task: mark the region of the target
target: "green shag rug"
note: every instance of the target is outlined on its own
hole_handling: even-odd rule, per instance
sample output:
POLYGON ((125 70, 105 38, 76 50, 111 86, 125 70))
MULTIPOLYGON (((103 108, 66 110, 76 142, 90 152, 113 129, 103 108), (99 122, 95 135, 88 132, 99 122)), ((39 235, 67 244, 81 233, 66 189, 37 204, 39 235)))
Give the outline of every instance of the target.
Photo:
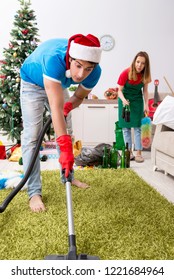
MULTIPOLYGON (((84 253, 97 256, 101 259, 106 260, 114 260, 118 259, 127 260, 169 260, 174 259, 174 205, 170 203, 155 190, 130 169, 89 169, 75 171, 76 178, 86 182, 92 187, 85 190, 72 186, 72 192, 77 249, 77 253, 84 253)), ((43 191, 43 199, 47 207, 47 212, 41 213, 33 213, 29 210, 28 201, 28 197, 26 191, 20 191, 14 198, 3 213, 0 214, 0 259, 12 260, 16 259, 23 260, 29 259, 34 260, 44 259, 46 255, 55 254, 68 254, 68 231, 66 209, 66 191, 64 186, 60 182, 59 171, 42 171, 43 191)), ((0 202, 2 202, 7 195, 12 190, 0 190, 0 202)))

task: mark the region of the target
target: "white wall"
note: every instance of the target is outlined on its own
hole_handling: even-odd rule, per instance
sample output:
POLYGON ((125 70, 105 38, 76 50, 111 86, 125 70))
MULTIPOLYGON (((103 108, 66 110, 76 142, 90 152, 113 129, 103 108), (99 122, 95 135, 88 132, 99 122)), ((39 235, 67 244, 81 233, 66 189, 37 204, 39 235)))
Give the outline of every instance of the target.
MULTIPOLYGON (((40 39, 43 41, 55 37, 69 37, 77 33, 83 33, 85 34, 92 33, 99 37, 104 34, 110 34, 115 38, 116 44, 114 49, 109 52, 103 52, 101 63, 102 71, 102 76, 98 84, 92 92, 102 99, 104 91, 109 87, 115 87, 119 75, 122 70, 130 65, 136 53, 142 50, 147 51, 150 57, 152 77, 152 82, 149 87, 150 92, 154 92, 154 79, 159 79, 159 92, 170 92, 169 88, 166 83, 163 77, 165 76, 174 90, 174 25, 173 21, 174 15, 174 0, 108 0, 104 1, 98 0, 51 0, 47 1, 39 0, 31 0, 31 7, 35 12, 39 30, 40 39)), ((0 10, 0 32, 1 36, 0 45, 0 60, 2 56, 3 47, 7 47, 10 39, 10 33, 13 26, 14 16, 20 6, 18 0, 4 0, 0 10)))

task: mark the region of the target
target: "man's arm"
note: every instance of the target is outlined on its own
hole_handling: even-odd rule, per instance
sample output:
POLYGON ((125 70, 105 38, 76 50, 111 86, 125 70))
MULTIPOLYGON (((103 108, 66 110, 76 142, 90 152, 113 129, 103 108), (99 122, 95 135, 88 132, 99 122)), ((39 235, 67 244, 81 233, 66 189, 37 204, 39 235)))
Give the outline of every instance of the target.
POLYGON ((68 177, 70 172, 73 168, 74 158, 72 146, 72 141, 71 136, 67 134, 66 124, 64 114, 64 95, 63 90, 61 84, 58 83, 45 78, 44 80, 44 84, 47 96, 48 96, 49 104, 51 109, 52 119, 54 129, 56 136, 57 136, 56 141, 59 146, 60 150, 60 154, 59 161, 62 167, 62 170, 65 170, 65 177, 68 177))
POLYGON ((69 102, 71 102, 73 107, 73 109, 77 107, 82 103, 84 98, 88 96, 88 94, 92 91, 90 90, 86 90, 80 85, 79 85, 74 94, 71 98, 70 96, 69 102))
POLYGON ((67 134, 66 128, 66 124, 63 111, 64 101, 64 96, 62 87, 60 83, 55 82, 48 79, 44 78, 44 85, 46 93, 47 94, 50 107, 52 116, 52 120, 55 133, 58 136, 56 137, 67 134))
POLYGON ((64 116, 67 117, 68 113, 72 110, 80 105, 85 97, 92 91, 90 90, 85 90, 83 87, 79 85, 74 94, 69 100, 69 101, 64 104, 64 116))

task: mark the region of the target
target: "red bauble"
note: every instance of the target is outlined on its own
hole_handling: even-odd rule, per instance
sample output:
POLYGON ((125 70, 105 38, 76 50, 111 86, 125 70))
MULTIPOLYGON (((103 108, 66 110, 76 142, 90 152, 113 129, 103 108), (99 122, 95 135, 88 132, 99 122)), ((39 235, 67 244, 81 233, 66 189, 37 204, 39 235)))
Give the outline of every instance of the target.
POLYGON ((22 34, 27 35, 29 31, 28 29, 24 29, 23 31, 22 29, 22 34))

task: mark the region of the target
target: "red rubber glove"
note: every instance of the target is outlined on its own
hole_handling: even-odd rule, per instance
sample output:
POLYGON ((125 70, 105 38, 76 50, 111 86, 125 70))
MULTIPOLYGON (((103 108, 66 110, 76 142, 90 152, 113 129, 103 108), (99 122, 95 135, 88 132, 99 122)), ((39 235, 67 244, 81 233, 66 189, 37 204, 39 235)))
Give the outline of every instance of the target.
POLYGON ((66 102, 64 105, 64 115, 66 118, 68 114, 73 108, 73 106, 71 102, 66 102))
POLYGON ((74 159, 72 143, 71 136, 69 135, 62 135, 56 139, 56 141, 60 148, 60 154, 59 161, 62 167, 62 170, 65 170, 65 177, 67 178, 70 172, 73 168, 74 159))

